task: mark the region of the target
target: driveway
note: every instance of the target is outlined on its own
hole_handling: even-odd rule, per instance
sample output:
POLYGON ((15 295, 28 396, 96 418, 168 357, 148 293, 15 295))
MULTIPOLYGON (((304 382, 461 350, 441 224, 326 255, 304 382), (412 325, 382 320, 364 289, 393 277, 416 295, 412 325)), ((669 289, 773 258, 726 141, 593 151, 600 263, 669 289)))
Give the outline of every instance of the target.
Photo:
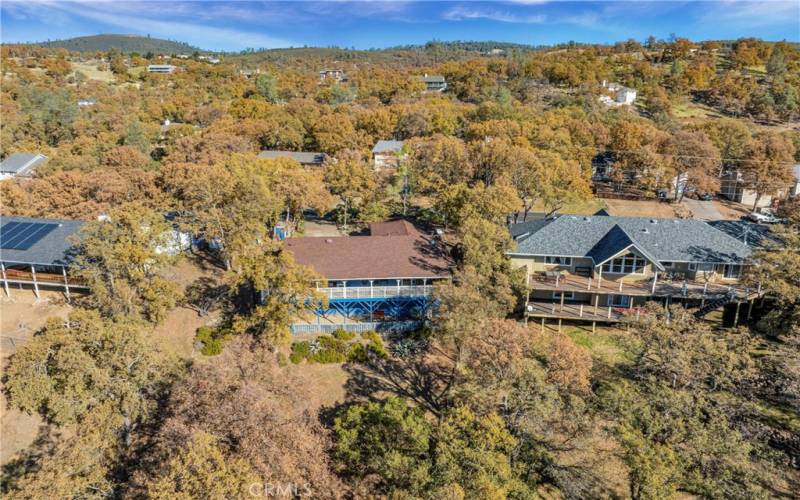
POLYGON ((694 219, 705 220, 719 220, 724 218, 712 201, 701 201, 686 197, 682 200, 682 204, 692 212, 692 216, 694 219))

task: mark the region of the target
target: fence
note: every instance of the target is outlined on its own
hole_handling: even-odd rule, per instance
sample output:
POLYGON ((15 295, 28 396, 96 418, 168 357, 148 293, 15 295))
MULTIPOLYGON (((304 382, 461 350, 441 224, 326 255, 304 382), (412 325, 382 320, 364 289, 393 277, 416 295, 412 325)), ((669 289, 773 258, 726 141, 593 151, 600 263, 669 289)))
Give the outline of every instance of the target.
POLYGON ((316 333, 325 333, 329 334, 339 329, 351 332, 358 333, 369 331, 377 331, 382 333, 403 332, 411 331, 422 325, 422 321, 398 321, 394 322, 369 322, 346 324, 297 324, 291 325, 291 330, 292 334, 316 333))
POLYGON ((319 292, 327 295, 329 299, 355 299, 378 298, 403 297, 413 297, 430 296, 433 287, 430 285, 415 285, 413 286, 386 286, 364 287, 340 287, 318 288, 319 292))

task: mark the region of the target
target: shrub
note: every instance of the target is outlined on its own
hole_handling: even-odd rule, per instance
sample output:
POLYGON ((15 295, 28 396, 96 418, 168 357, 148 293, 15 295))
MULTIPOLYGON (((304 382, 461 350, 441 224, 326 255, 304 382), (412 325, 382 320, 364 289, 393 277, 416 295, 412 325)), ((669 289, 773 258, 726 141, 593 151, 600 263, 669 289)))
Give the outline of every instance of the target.
POLYGON ((344 353, 331 349, 324 349, 313 355, 313 361, 324 364, 333 363, 342 363, 346 360, 346 356, 344 353))
POLYGON ((388 357, 388 353, 382 341, 379 340, 378 342, 371 342, 366 348, 371 351, 379 358, 384 359, 388 357))
POLYGON ((333 337, 339 340, 345 341, 349 341, 355 338, 355 333, 339 328, 333 332, 333 337))
POLYGON ((373 330, 369 330, 371 331, 366 331, 361 333, 362 338, 373 342, 381 342, 382 344, 382 339, 379 333, 373 330))
POLYGON ((291 349, 291 353, 289 359, 294 364, 298 364, 304 359, 308 358, 311 354, 311 350, 309 342, 304 341, 302 342, 296 342, 292 344, 291 349))
POLYGON ((204 356, 212 356, 220 354, 222 351, 223 343, 218 332, 207 326, 202 326, 196 330, 195 340, 202 344, 200 351, 204 356))
POLYGON ((359 363, 363 363, 367 361, 367 354, 364 345, 359 343, 356 343, 349 346, 347 357, 347 362, 359 363))
POLYGON ((347 352, 347 348, 348 344, 343 340, 326 335, 322 335, 317 338, 317 342, 322 350, 332 350, 344 354, 347 352))

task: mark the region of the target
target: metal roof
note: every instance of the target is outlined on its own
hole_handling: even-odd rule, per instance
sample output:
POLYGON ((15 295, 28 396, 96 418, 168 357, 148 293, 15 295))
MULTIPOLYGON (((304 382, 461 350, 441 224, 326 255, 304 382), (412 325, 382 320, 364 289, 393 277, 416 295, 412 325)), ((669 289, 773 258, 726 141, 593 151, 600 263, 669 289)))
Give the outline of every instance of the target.
POLYGON ((0 173, 19 175, 32 170, 38 165, 43 163, 47 160, 47 156, 37 153, 13 153, 0 163, 0 173))
POLYGON ((273 150, 264 150, 259 153, 257 157, 262 158, 270 159, 279 158, 291 158, 302 164, 309 164, 320 165, 324 162, 325 154, 318 152, 300 152, 273 150))
POLYGON ((0 248, 0 261, 7 263, 40 265, 44 266, 57 265, 68 265, 72 258, 71 251, 73 244, 68 240, 70 236, 77 235, 85 222, 73 220, 28 218, 29 217, 12 217, 0 216, 0 227, 13 222, 26 222, 50 224, 57 224, 56 228, 37 241, 29 248, 25 250, 0 248))
POLYGON ((392 140, 379 140, 372 149, 372 153, 396 152, 400 151, 404 144, 404 141, 392 140))
POLYGON ((427 83, 444 83, 445 81, 445 77, 441 75, 424 75, 422 78, 423 81, 427 83))
POLYGON ((564 215, 553 220, 534 231, 517 238, 518 247, 514 255, 543 255, 585 257, 593 258, 596 264, 605 256, 616 249, 620 251, 632 245, 646 257, 655 262, 688 262, 731 263, 740 262, 751 255, 752 250, 750 246, 703 221, 683 219, 665 219, 605 216, 570 216, 564 215))

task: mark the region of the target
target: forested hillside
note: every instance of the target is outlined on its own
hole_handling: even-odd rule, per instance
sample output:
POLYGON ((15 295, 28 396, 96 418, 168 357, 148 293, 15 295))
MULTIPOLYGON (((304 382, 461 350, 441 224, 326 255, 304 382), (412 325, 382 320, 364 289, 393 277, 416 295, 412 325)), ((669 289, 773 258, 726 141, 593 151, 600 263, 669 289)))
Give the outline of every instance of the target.
POLYGON ((217 65, 200 58, 158 58, 159 54, 194 50, 136 46, 71 50, 23 45, 2 46, 0 155, 39 151, 50 159, 30 178, 0 180, 2 215, 86 220, 70 273, 92 292, 64 304, 65 313, 44 323, 7 361, 3 385, 9 408, 41 425, 36 436, 3 467, 2 493, 7 498, 245 498, 283 491, 314 498, 794 498, 800 490, 800 214, 797 200, 781 205, 780 248, 759 250, 742 282, 751 289, 769 289, 771 310, 758 320, 731 329, 682 307, 653 302, 613 330, 550 329, 520 320, 528 291, 525 274, 513 269, 507 254, 517 248, 507 229, 510 215, 594 206, 593 171, 599 160, 613 165, 609 181, 617 190, 653 200, 685 178, 688 193, 717 193, 722 172, 735 168, 758 196, 777 195, 789 186, 800 157, 800 55, 795 44, 748 39, 729 41, 651 40, 538 48, 489 43, 439 43, 372 51, 302 48, 225 55, 217 65), (289 326, 321 300, 313 283, 323 277, 296 262, 272 236, 283 230, 301 237, 319 225, 338 234, 357 234, 371 223, 402 214, 438 231, 454 265, 432 292, 436 310, 416 332, 400 335, 338 331, 312 340, 294 337, 289 326), (396 170, 375 171, 371 151, 378 140, 404 140, 396 170), (172 227, 202 237, 203 243, 178 256, 161 251, 172 227), (260 150, 324 152, 323 165, 305 168, 292 158, 259 159, 260 150), (604 81, 637 90, 633 103, 619 104, 604 81), (446 91, 426 91, 424 74, 444 76, 446 91), (147 73, 147 64, 175 64, 174 74, 147 73), (323 69, 343 71, 344 78, 319 77, 323 69))
POLYGON ((149 52, 159 54, 191 54, 196 51, 203 51, 184 42, 154 38, 147 36, 116 34, 102 34, 71 38, 69 39, 49 41, 33 44, 49 48, 61 48, 77 52, 107 52, 114 49, 126 54, 135 53, 145 54, 149 52))

